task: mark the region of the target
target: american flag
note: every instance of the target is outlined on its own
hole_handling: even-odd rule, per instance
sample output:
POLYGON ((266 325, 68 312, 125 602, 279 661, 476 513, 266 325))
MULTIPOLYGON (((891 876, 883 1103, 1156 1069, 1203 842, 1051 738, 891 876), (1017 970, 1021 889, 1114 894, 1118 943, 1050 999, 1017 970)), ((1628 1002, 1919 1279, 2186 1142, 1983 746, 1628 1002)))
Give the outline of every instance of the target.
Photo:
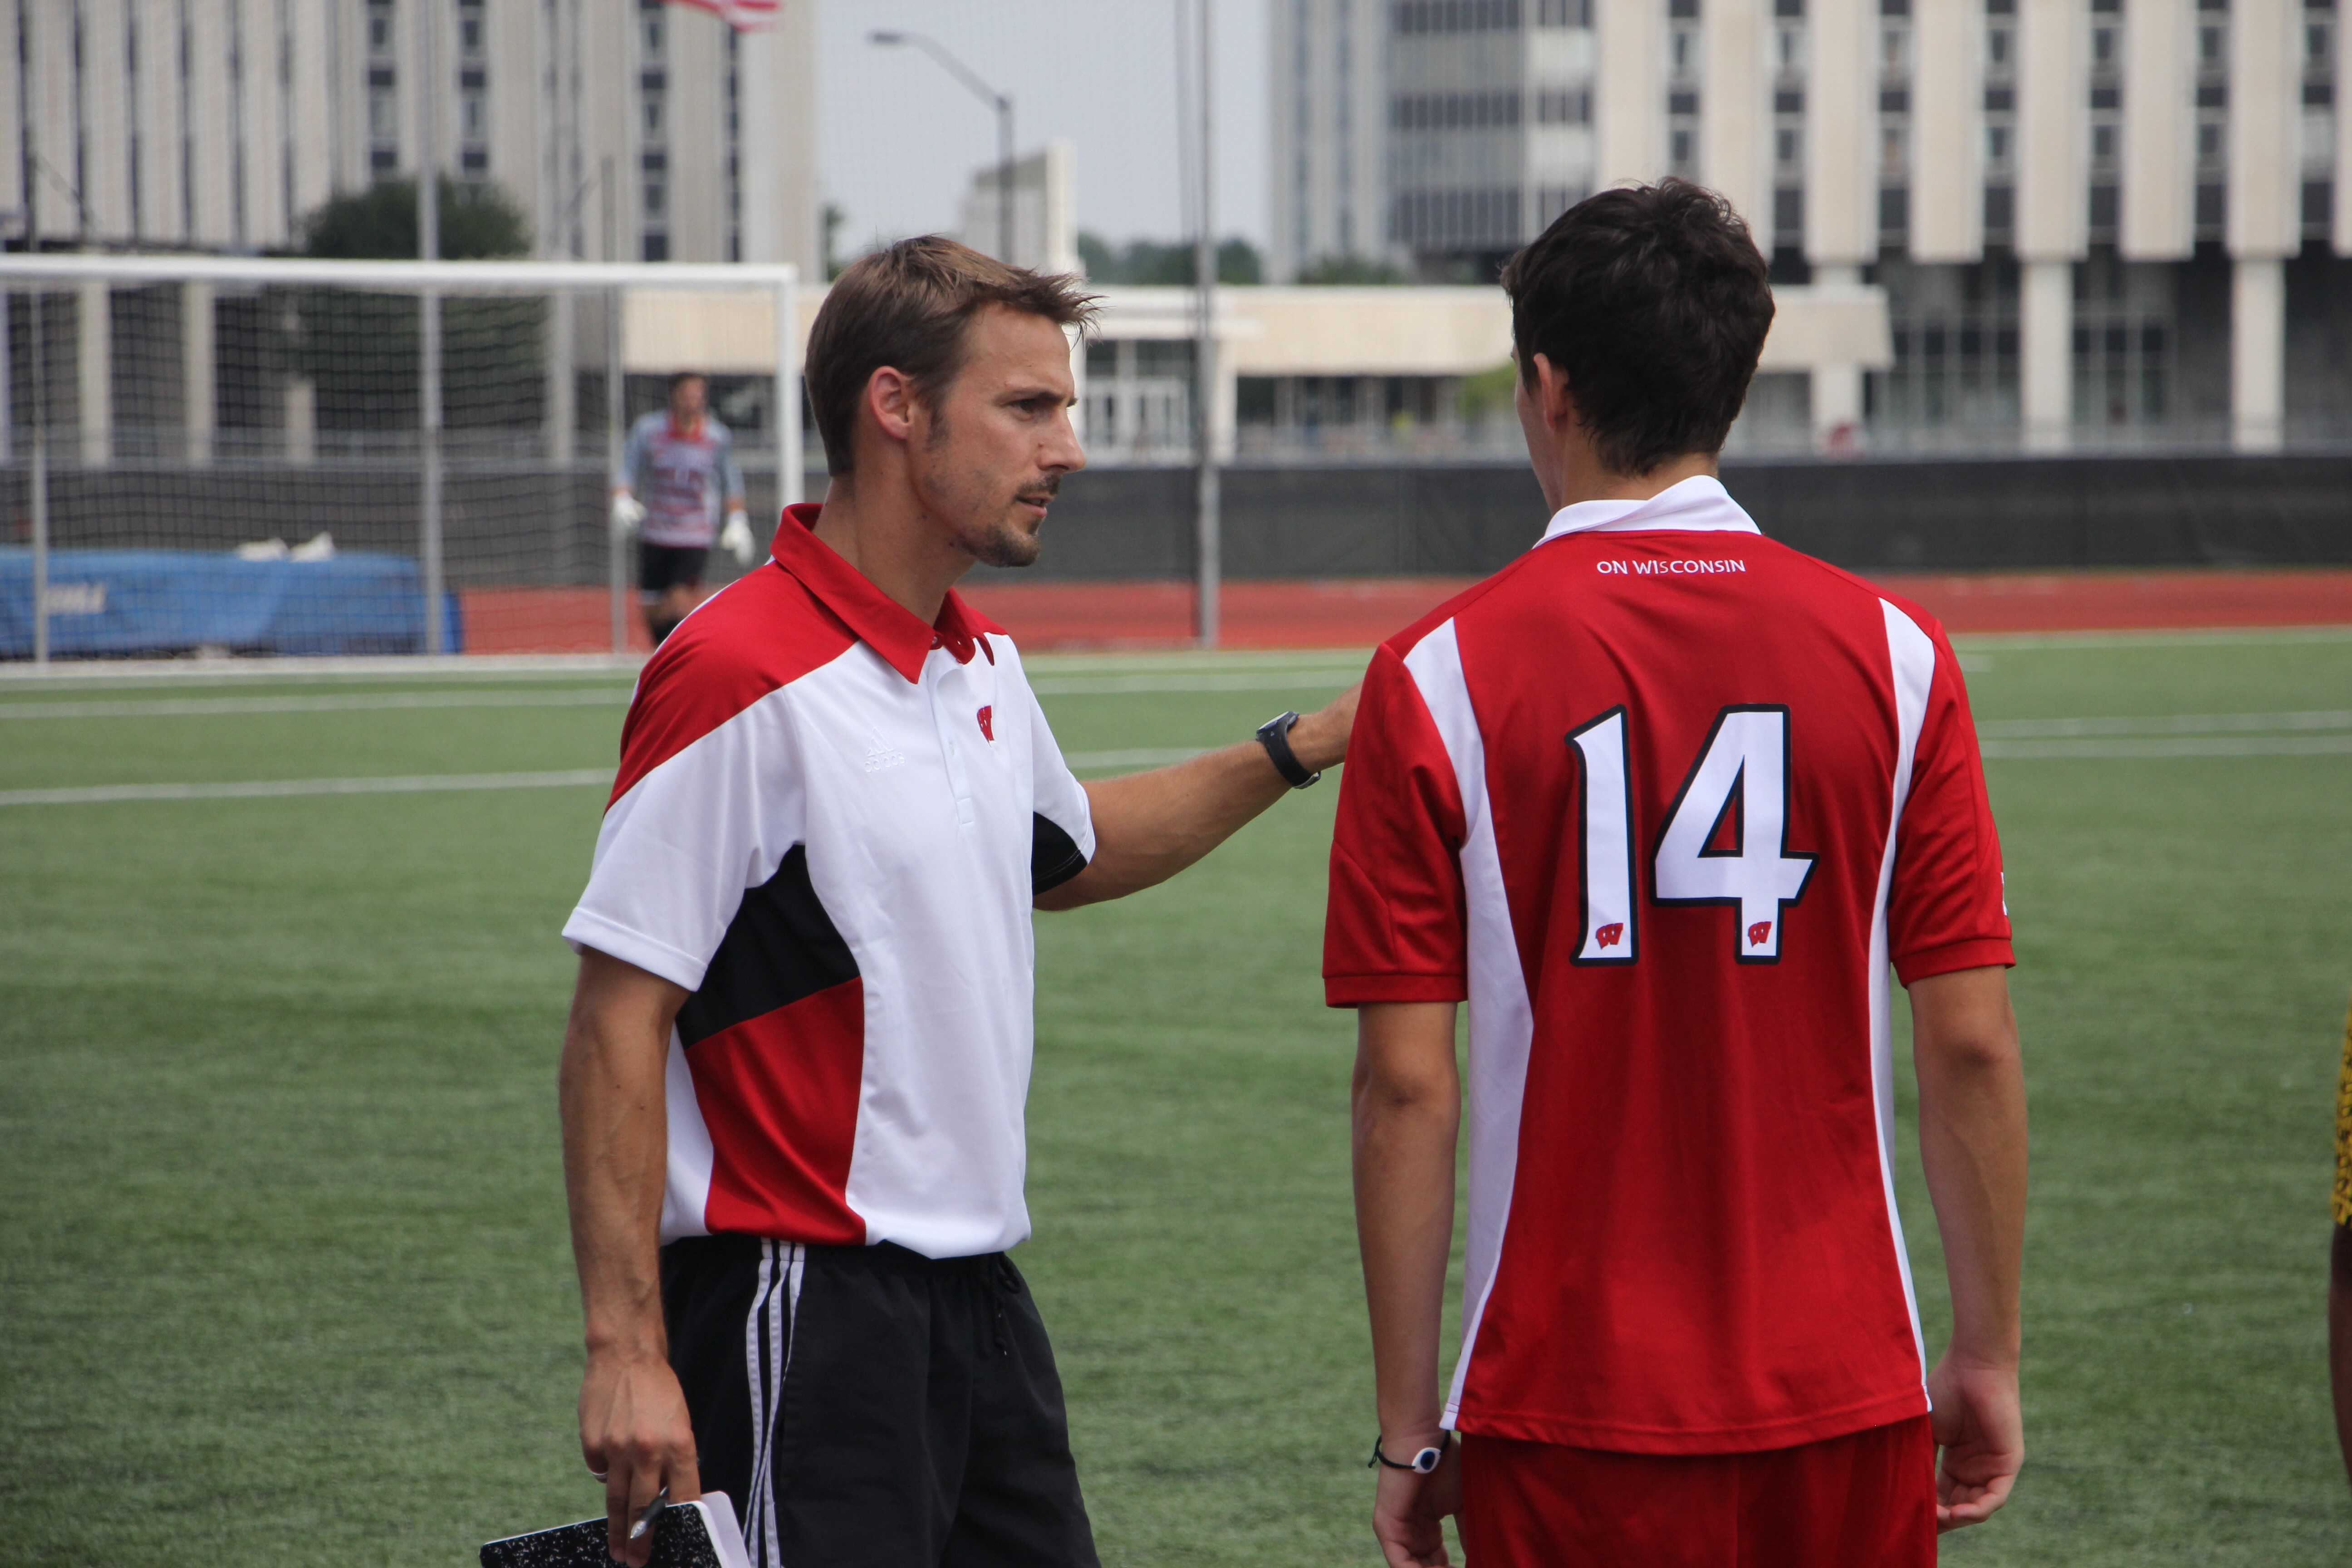
POLYGON ((669 3, 688 5, 718 15, 731 27, 739 32, 768 29, 775 25, 782 0, 669 0, 669 3))

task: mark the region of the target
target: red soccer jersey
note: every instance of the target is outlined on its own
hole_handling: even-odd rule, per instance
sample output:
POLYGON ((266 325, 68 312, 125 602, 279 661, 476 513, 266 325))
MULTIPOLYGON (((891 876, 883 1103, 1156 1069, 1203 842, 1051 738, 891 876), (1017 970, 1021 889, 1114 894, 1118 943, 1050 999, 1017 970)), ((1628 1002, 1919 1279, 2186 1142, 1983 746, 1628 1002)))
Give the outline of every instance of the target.
POLYGON ((1689 1453, 1769 1449, 1836 1436, 1925 1412, 1923 1348, 1894 1199, 1888 965, 1904 980, 2012 961, 1998 847, 1961 674, 1938 625, 1918 609, 1762 536, 1713 479, 1692 479, 1645 502, 1592 501, 1564 510, 1529 553, 1381 647, 1369 671, 1344 779, 1333 850, 1325 969, 1328 1002, 1469 1001, 1469 1210, 1463 1346, 1445 1421, 1471 1433, 1622 1451, 1689 1453))

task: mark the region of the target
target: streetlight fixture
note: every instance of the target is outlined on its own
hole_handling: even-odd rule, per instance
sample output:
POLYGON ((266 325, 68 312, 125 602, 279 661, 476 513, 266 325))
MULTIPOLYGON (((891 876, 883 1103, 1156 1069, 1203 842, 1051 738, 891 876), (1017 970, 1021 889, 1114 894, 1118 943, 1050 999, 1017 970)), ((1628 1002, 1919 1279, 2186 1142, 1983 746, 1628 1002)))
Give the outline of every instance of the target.
POLYGON ((1013 101, 1010 96, 996 90, 937 41, 919 32, 876 28, 867 34, 868 43, 879 47, 912 46, 929 55, 993 110, 998 121, 1000 223, 998 240, 1001 260, 1013 262, 1014 157, 1013 101))

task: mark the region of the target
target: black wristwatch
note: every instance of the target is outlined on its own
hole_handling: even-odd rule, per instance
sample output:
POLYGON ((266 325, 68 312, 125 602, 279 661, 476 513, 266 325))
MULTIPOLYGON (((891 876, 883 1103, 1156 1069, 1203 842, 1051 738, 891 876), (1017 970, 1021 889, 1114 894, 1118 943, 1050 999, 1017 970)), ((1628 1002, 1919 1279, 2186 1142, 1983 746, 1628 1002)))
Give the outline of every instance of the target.
POLYGON ((1428 1475, 1436 1469, 1451 1442, 1452 1432, 1442 1432, 1439 1443, 1418 1450, 1408 1462, 1389 1458, 1382 1451, 1377 1435, 1372 1449, 1372 1456, 1365 1468, 1378 1466, 1428 1475))
POLYGON ((1320 771, 1309 773, 1298 760, 1289 742, 1288 732, 1301 716, 1295 711, 1286 711, 1265 722, 1255 733, 1281 775, 1293 789, 1302 789, 1316 784, 1321 776, 1320 771))

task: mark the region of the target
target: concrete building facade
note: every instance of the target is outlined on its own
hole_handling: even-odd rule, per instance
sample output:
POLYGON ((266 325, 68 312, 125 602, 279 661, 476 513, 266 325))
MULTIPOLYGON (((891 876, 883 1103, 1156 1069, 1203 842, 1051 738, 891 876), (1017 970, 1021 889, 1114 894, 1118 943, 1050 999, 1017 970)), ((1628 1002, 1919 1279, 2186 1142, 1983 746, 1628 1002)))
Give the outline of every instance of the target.
POLYGON ((334 194, 418 172, 430 113, 441 171, 460 181, 495 181, 531 219, 540 255, 618 260, 788 261, 814 270, 818 259, 814 74, 814 0, 785 0, 772 29, 738 34, 709 11, 652 0, 5 0, 0 10, 0 205, 11 244, 256 252, 299 247, 302 218, 334 194), (419 5, 430 6, 433 71, 427 79, 419 5))
POLYGON ((2245 451, 2341 438, 2352 416, 2352 118, 2338 106, 2352 53, 2336 0, 1276 0, 1272 35, 1274 262, 1283 279, 1346 247, 1429 280, 1478 280, 1576 199, 1612 184, 1680 174, 1720 189, 1748 219, 1781 280, 1885 288, 1894 363, 1812 376, 1811 424, 1899 448, 2225 442, 2245 451))

